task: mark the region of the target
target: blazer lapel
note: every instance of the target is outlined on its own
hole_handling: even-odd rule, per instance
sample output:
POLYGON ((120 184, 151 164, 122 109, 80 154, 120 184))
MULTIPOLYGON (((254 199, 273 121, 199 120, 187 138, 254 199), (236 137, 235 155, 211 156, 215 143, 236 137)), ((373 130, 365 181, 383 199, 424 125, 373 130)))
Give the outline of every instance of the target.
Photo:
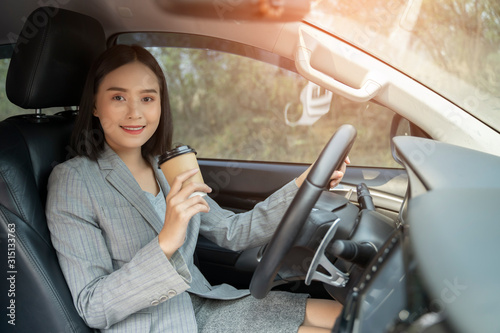
POLYGON ((170 186, 167 181, 161 169, 157 167, 157 162, 158 164, 157 158, 151 158, 150 162, 154 169, 156 178, 165 196, 169 193, 170 189, 170 186))
POLYGON ((109 171, 105 179, 138 211, 157 233, 159 233, 163 226, 163 222, 157 214, 154 208, 133 176, 128 168, 120 158, 109 146, 105 145, 105 148, 98 160, 101 170, 109 170, 109 171))

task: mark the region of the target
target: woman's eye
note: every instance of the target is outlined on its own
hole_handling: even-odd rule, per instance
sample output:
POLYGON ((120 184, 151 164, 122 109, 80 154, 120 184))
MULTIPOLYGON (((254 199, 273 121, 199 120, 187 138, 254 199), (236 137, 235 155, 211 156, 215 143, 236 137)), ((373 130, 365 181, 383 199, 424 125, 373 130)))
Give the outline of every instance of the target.
POLYGON ((113 100, 119 101, 123 101, 125 100, 123 96, 119 96, 120 95, 116 96, 113 96, 113 100))
POLYGON ((151 97, 144 97, 143 100, 145 102, 149 102, 153 101, 153 98, 151 97))

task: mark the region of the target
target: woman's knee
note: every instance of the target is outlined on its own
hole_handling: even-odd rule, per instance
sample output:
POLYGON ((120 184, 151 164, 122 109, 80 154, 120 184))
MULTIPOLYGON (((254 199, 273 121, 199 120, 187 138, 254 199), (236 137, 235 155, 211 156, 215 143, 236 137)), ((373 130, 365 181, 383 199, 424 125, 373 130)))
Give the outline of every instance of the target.
POLYGON ((318 299, 308 299, 306 305, 305 319, 304 320, 303 326, 308 327, 313 327, 331 329, 342 310, 342 305, 337 302, 332 300, 318 299))

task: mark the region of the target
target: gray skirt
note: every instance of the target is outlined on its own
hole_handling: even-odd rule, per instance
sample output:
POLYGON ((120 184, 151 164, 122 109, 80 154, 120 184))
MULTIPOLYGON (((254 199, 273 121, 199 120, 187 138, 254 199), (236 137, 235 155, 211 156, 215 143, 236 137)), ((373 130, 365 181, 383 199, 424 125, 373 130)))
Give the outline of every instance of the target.
POLYGON ((253 333, 286 333, 297 332, 298 328, 304 322, 306 301, 309 295, 305 294, 300 294, 278 291, 272 291, 263 299, 259 300, 249 296, 233 300, 219 300, 202 298, 196 295, 190 294, 198 327, 198 332, 205 333, 218 333, 235 332, 242 333, 246 332, 253 333))

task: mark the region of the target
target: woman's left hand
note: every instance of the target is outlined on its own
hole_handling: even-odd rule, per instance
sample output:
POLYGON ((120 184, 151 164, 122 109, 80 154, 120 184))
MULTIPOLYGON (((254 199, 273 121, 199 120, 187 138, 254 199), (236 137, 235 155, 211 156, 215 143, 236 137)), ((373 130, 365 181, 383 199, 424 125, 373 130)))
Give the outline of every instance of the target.
MULTIPOLYGON (((329 188, 332 188, 338 186, 341 181, 345 173, 347 164, 350 164, 350 160, 347 156, 345 160, 342 164, 339 170, 334 171, 334 172, 330 178, 329 188)), ((300 187, 310 171, 312 167, 312 165, 295 180, 298 187, 300 187)))

